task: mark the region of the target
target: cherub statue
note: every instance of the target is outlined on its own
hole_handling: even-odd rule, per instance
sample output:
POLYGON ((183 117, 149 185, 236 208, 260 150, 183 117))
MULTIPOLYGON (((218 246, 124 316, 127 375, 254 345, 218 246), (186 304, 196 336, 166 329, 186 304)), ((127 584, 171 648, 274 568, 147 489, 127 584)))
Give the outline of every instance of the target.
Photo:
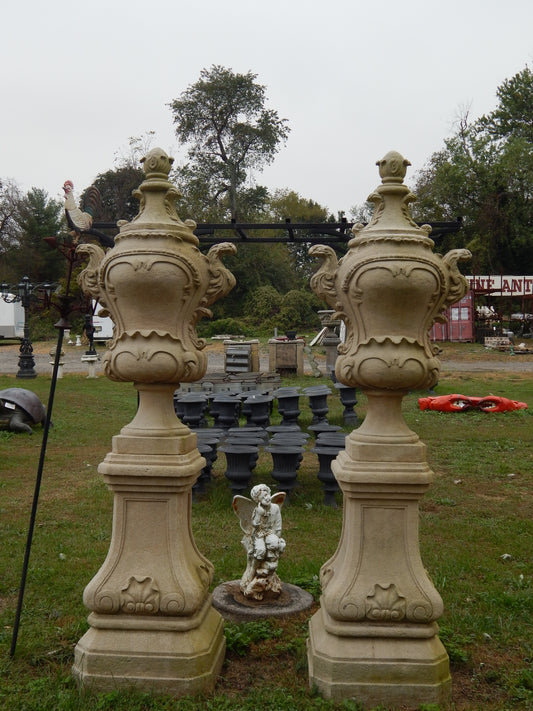
POLYGON ((286 546, 285 540, 281 536, 282 524, 281 509, 286 497, 286 492, 278 492, 272 495, 269 487, 263 483, 253 487, 250 493, 251 499, 238 495, 233 498, 232 506, 240 521, 240 525, 245 534, 242 541, 247 554, 247 566, 240 582, 240 589, 245 597, 261 601, 267 591, 276 598, 282 592, 282 583, 276 572, 279 559, 286 546))

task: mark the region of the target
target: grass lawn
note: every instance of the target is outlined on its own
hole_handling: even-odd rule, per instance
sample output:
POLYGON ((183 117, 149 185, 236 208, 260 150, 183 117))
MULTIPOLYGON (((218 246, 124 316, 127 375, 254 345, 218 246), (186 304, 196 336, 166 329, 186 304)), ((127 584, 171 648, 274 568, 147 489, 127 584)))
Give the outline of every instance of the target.
MULTIPOLYGON (((111 437, 134 417, 137 394, 131 385, 70 374, 58 382, 16 655, 8 657, 42 434, 40 427, 31 435, 0 432, 0 708, 21 711, 207 709, 359 709, 355 700, 336 705, 309 692, 305 646, 307 622, 314 609, 289 620, 226 625, 227 658, 214 694, 202 699, 174 699, 122 692, 81 696, 70 675, 74 646, 88 627, 81 594, 107 555, 112 519, 112 497, 96 468, 110 448, 111 437)), ((412 393, 404 399, 405 421, 428 446, 428 460, 435 474, 434 483, 421 503, 420 538, 423 561, 445 603, 440 633, 451 660, 454 710, 488 710, 533 709, 533 379, 531 375, 497 372, 501 354, 496 354, 494 372, 442 374, 436 394, 499 395, 527 402, 532 409, 501 414, 421 412, 417 398, 427 393, 412 393)), ((287 548, 278 568, 283 580, 308 589, 319 600, 318 572, 337 546, 341 528, 342 500, 337 510, 323 506, 316 455, 306 451, 299 475, 299 487, 282 513, 287 548)), ((245 561, 238 521, 231 509, 231 495, 224 473, 224 456, 219 454, 210 490, 193 504, 192 525, 197 546, 215 564, 214 586, 241 576, 245 561)), ((26 384, 12 377, 0 376, 0 389, 27 386, 47 402, 50 378, 42 375, 26 384)), ((253 481, 272 484, 270 455, 262 452, 253 481)), ((338 392, 331 388, 329 422, 342 424, 338 392)), ((481 351, 474 346, 460 351, 466 361, 475 361, 481 351)), ((301 427, 311 424, 311 414, 302 396, 301 427)), ((290 380, 283 384, 316 385, 319 381, 310 377, 290 380)), ((363 418, 366 406, 364 395, 358 395, 357 414, 363 418)), ((280 420, 274 411, 273 424, 280 420)))

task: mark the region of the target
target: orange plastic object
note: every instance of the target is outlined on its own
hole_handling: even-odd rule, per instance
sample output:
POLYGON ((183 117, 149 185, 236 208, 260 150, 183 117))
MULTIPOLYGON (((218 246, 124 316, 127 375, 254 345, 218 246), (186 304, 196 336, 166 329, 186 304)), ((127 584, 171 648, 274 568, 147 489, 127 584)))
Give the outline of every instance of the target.
POLYGON ((526 403, 508 399, 503 397, 493 396, 488 396, 481 399, 478 405, 479 409, 485 412, 499 412, 510 411, 520 409, 528 409, 528 405, 526 403))
POLYGON ((504 397, 490 395, 485 397, 469 397, 458 394, 419 398, 419 406, 421 410, 432 410, 444 412, 456 412, 476 409, 486 412, 502 412, 529 408, 526 403, 508 399, 504 397))

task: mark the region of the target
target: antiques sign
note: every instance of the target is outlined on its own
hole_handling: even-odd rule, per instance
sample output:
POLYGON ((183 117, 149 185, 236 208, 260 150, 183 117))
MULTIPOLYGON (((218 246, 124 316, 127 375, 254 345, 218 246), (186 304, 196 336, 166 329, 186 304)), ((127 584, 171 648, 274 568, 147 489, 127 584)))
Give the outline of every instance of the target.
POLYGON ((489 276, 466 276, 471 289, 478 291, 485 291, 502 296, 531 296, 533 293, 533 276, 514 276, 493 275, 489 276))

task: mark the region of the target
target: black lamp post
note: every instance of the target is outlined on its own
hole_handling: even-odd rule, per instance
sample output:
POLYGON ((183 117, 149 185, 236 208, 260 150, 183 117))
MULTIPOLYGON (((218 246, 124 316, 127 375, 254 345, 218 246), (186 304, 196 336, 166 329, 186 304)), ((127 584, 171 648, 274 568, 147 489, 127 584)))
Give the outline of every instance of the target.
POLYGON ((29 333, 28 314, 28 310, 33 289, 33 285, 29 281, 29 279, 26 275, 19 284, 17 288, 18 296, 24 311, 24 334, 20 344, 19 369, 16 375, 17 378, 36 378, 36 373, 34 369, 35 363, 33 356, 33 348, 29 333))
POLYGON ((19 369, 16 375, 17 378, 24 378, 28 379, 35 378, 37 375, 34 369, 35 363, 33 356, 33 348, 29 332, 28 311, 32 298, 35 298, 37 291, 44 292, 45 301, 49 300, 53 286, 47 283, 34 286, 31 284, 29 279, 26 275, 18 285, 10 285, 4 282, 0 286, 0 293, 3 300, 7 303, 20 302, 24 312, 24 319, 23 334, 19 351, 19 369))

